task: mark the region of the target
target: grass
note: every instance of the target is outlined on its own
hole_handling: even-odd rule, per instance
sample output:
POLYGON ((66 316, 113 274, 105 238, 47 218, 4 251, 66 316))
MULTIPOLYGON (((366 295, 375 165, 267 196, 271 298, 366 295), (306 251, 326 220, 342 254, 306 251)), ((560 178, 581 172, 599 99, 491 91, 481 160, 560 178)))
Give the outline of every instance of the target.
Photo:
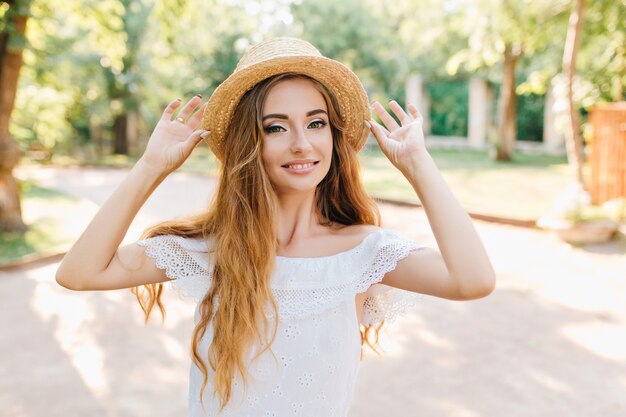
POLYGON ((75 198, 56 191, 39 187, 30 181, 20 181, 23 220, 28 226, 28 230, 23 233, 13 232, 0 234, 0 265, 10 263, 38 254, 47 254, 67 250, 78 237, 82 231, 76 227, 86 223, 80 220, 89 219, 97 212, 97 206, 89 201, 75 198))
MULTIPOLYGON (((486 215, 524 220, 534 220, 544 214, 551 206, 556 195, 562 191, 570 181, 567 162, 564 156, 517 154, 513 162, 494 162, 486 151, 470 150, 441 150, 435 149, 430 152, 443 177, 462 206, 468 211, 486 215)), ((373 196, 414 202, 419 202, 416 194, 402 174, 389 162, 379 149, 366 149, 361 154, 361 160, 364 167, 363 177, 367 189, 373 196)))

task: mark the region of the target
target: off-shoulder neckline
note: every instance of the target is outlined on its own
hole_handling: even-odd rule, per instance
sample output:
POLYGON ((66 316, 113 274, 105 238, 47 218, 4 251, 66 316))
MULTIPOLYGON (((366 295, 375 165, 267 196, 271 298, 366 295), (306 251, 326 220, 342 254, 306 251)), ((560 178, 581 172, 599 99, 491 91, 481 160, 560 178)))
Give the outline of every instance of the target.
POLYGON ((315 257, 293 257, 277 255, 274 257, 278 260, 285 261, 315 261, 331 259, 340 256, 346 255, 356 251, 365 245, 366 242, 373 236, 382 233, 385 229, 381 228, 375 232, 369 234, 362 239, 361 242, 354 247, 334 254, 330 255, 315 257))

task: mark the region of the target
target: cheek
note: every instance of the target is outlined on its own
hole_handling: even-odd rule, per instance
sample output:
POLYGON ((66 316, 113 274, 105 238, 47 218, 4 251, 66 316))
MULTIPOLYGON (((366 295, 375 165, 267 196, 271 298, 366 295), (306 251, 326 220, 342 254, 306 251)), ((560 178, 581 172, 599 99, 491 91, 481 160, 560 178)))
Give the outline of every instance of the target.
POLYGON ((334 146, 332 136, 329 132, 322 145, 324 150, 324 154, 327 156, 328 160, 328 164, 330 165, 330 161, 332 158, 333 150, 334 146))
POLYGON ((266 168, 273 166, 276 161, 275 161, 278 150, 274 148, 276 148, 275 143, 274 145, 270 142, 264 142, 262 146, 262 159, 264 164, 266 168))
POLYGON ((310 136, 310 142, 316 150, 322 154, 327 156, 332 155, 333 146, 333 140, 331 131, 326 129, 318 132, 310 136))
POLYGON ((332 154, 334 146, 333 141, 331 136, 330 138, 325 145, 327 154, 329 154, 331 157, 332 155, 332 154))

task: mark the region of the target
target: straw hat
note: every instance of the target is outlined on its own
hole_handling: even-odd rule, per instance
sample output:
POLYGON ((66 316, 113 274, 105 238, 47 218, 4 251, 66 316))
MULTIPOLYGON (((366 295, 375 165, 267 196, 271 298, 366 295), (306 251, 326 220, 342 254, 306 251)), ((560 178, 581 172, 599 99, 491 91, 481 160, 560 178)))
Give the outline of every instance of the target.
POLYGON ((203 115, 202 127, 212 132, 205 140, 219 160, 224 161, 225 137, 235 109, 243 95, 261 81, 278 74, 289 73, 304 74, 321 82, 336 94, 340 107, 341 117, 345 124, 344 137, 358 152, 365 143, 370 130, 364 125, 364 120, 370 120, 371 116, 367 94, 358 77, 342 63, 322 56, 314 46, 304 40, 282 37, 259 43, 251 47, 240 60, 235 70, 212 94, 203 115))

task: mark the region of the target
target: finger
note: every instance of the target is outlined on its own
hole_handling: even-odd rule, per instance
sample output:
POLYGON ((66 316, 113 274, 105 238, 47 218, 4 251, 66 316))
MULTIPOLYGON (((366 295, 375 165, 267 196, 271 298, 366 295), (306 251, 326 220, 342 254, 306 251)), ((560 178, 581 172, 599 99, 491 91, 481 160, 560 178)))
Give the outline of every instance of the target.
POLYGON ((383 107, 379 102, 374 102, 372 105, 374 110, 388 130, 392 131, 400 127, 396 121, 383 107))
POLYGON ((195 129, 192 133, 182 144, 183 150, 184 155, 188 156, 199 143, 199 142, 208 137, 208 131, 201 129, 195 129))
POLYGON ((390 134, 388 130, 383 126, 379 124, 379 123, 372 119, 370 122, 372 126, 372 130, 374 131, 378 131, 381 135, 382 137, 387 138, 388 138, 390 134))
POLYGON ((163 113, 161 118, 165 120, 171 120, 171 118, 175 110, 179 107, 182 102, 183 101, 179 98, 169 103, 166 107, 163 113))
POLYGON ((194 130, 200 127, 201 121, 202 121, 204 112, 208 104, 209 103, 205 103, 200 107, 199 107, 195 113, 190 117, 187 123, 194 130))
POLYGON ((385 128, 385 127, 381 125, 376 122, 379 128, 383 130, 382 131, 387 135, 385 136, 390 136, 391 132, 385 128))
POLYGON ((408 106, 407 105, 409 111, 415 119, 422 123, 423 119, 421 114, 417 108, 413 103, 409 103, 408 106))
POLYGON ((371 130, 381 149, 386 149, 387 142, 390 140, 385 128, 372 119, 369 122, 371 126, 371 130))
POLYGON ((389 104, 391 109, 394 113, 403 126, 413 121, 413 118, 406 113, 402 108, 395 100, 391 100, 389 104))
POLYGON ((185 122, 186 124, 187 119, 200 104, 202 101, 202 99, 200 95, 196 95, 189 100, 177 115, 177 119, 182 118, 185 122))
MULTIPOLYGON (((368 119, 370 120, 366 120, 365 123, 369 129, 373 132, 373 123, 375 123, 375 120, 373 119, 368 119)), ((378 127, 384 132, 386 136, 390 136, 390 132, 383 126, 377 123, 378 127)))

